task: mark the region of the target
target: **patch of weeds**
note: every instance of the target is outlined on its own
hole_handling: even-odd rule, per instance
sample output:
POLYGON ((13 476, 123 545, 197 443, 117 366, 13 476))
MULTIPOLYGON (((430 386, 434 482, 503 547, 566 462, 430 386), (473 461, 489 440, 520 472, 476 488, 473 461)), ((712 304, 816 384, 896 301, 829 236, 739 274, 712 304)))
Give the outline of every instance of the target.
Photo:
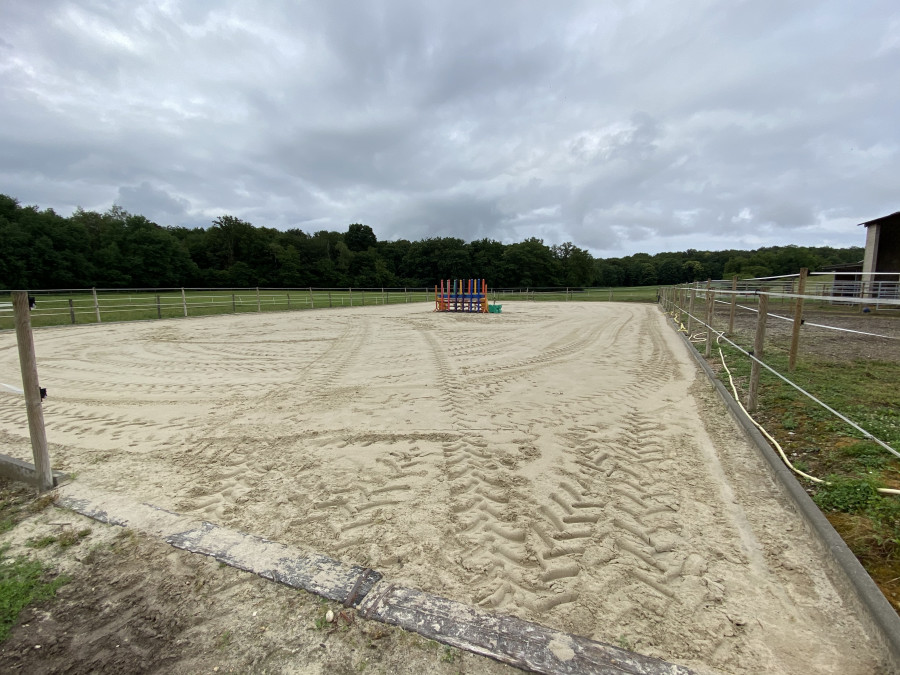
POLYGON ((870 559, 880 557, 895 558, 900 550, 900 500, 892 496, 885 496, 877 492, 878 484, 874 478, 868 477, 855 478, 829 476, 827 485, 821 485, 813 496, 814 500, 823 510, 848 514, 854 517, 850 520, 845 519, 847 526, 840 531, 857 556, 870 559))
POLYGON ((230 645, 232 637, 232 633, 229 629, 218 635, 215 641, 215 645, 216 649, 220 650, 224 650, 230 645))
POLYGON ((130 528, 123 528, 121 531, 117 532, 114 539, 109 545, 109 549, 115 553, 123 554, 134 548, 137 543, 137 534, 130 528))
POLYGON ((21 611, 30 604, 55 596, 57 589, 69 581, 68 576, 62 575, 47 581, 47 571, 40 562, 20 557, 11 560, 5 558, 7 546, 0 548, 0 642, 5 640, 18 618, 21 611))
POLYGON ((86 565, 92 565, 97 562, 98 562, 105 547, 101 544, 96 544, 90 548, 87 554, 82 558, 82 563, 86 565))
POLYGON ((58 537, 59 546, 64 549, 78 544, 91 533, 91 528, 85 528, 80 530, 67 529, 58 537))
POLYGON ((26 547, 37 549, 42 549, 47 547, 58 541, 57 537, 53 535, 47 535, 34 539, 28 539, 25 543, 26 547))
POLYGON ((811 469, 808 463, 802 460, 792 462, 796 469, 805 473, 810 473, 811 469))
POLYGON ((792 413, 785 413, 782 418, 782 427, 787 430, 795 430, 799 426, 796 419, 792 413))
POLYGON ((890 455, 882 448, 874 443, 866 441, 860 441, 841 447, 835 448, 831 454, 831 463, 838 464, 848 470, 858 469, 867 470, 881 470, 891 463, 890 455))
POLYGON ((625 635, 621 635, 617 640, 617 643, 620 648, 630 651, 633 651, 634 645, 625 635))
POLYGON ((45 493, 37 498, 28 505, 28 510, 33 513, 37 513, 42 511, 54 503, 57 499, 57 495, 54 493, 45 493))
POLYGON ((858 478, 834 476, 829 476, 826 484, 821 485, 813 497, 816 504, 823 510, 851 513, 859 513, 867 509, 870 504, 881 497, 877 491, 877 486, 874 481, 868 478, 858 478))
POLYGON ((441 662, 450 663, 455 663, 457 656, 457 650, 449 646, 445 646, 441 655, 440 660, 441 662))

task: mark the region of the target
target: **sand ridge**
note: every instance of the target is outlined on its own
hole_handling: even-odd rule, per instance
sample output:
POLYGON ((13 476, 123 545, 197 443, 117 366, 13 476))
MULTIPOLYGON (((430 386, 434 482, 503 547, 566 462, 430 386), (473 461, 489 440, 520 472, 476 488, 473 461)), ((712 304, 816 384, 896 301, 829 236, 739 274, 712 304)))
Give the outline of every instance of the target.
MULTIPOLYGON (((372 307, 41 330, 35 336, 42 384, 52 392, 44 408, 55 466, 78 473, 76 482, 379 570, 400 583, 687 665, 703 672, 874 672, 878 655, 833 586, 800 518, 784 500, 752 448, 735 427, 658 309, 647 304, 511 303, 499 315, 435 315, 427 305, 372 307)), ((9 454, 29 458, 23 404, 0 391, 0 441, 9 454)), ((0 374, 18 373, 11 333, 0 335, 0 374)))

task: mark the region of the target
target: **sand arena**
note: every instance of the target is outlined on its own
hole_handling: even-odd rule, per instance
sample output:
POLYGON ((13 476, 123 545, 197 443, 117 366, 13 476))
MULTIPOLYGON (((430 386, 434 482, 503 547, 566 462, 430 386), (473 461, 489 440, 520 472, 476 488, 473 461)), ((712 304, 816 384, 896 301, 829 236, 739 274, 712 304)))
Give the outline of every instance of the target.
MULTIPOLYGON (((655 305, 513 302, 499 315, 439 315, 420 304, 45 329, 34 332, 42 384, 51 393, 43 407, 54 467, 78 474, 70 489, 100 489, 376 569, 404 584, 686 665, 703 672, 870 673, 877 669, 877 652, 826 573, 821 555, 803 525, 655 305)), ((24 405, 19 397, 0 391, 0 444, 4 453, 30 459, 24 405)), ((19 383, 15 335, 0 334, 0 381, 19 383)))

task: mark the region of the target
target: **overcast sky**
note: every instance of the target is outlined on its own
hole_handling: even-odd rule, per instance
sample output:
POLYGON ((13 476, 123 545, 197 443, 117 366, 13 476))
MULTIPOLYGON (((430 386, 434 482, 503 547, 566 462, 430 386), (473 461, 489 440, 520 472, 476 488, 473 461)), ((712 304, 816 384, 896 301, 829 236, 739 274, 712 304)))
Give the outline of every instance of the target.
POLYGON ((859 222, 900 210, 900 4, 895 0, 727 0, 627 1, 384 0, 380 2, 261 0, 253 2, 0 0, 0 192, 68 216, 76 206, 104 211, 114 203, 163 225, 205 226, 224 213, 278 229, 345 230, 350 222, 366 223, 383 239, 449 236, 517 241, 534 235, 551 244, 570 241, 602 257, 671 250, 745 248, 782 244, 851 246, 865 243, 859 222))

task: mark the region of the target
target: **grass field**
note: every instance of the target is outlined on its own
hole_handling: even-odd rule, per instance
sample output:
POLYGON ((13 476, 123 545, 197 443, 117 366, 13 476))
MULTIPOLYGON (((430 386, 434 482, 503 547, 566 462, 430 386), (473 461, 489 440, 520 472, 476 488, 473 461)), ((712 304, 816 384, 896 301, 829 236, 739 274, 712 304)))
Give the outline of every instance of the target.
MULTIPOLYGON (((828 482, 819 484, 797 477, 879 586, 892 605, 900 612, 900 497, 878 494, 877 487, 900 489, 900 460, 774 375, 764 370, 760 379, 759 408, 754 417, 779 443, 796 468, 828 482)), ((891 348, 853 349, 845 342, 845 353, 835 349, 833 342, 807 340, 796 370, 789 376, 795 383, 846 416, 893 448, 900 448, 900 392, 895 385, 900 377, 900 362, 891 348)), ((724 356, 742 399, 746 396, 750 370, 750 360, 728 345, 722 345, 724 356)), ((780 373, 787 374, 789 357, 786 346, 775 340, 767 348, 765 362, 780 373)), ((709 364, 717 370, 724 384, 729 387, 728 378, 721 365, 716 349, 709 364)), ((744 348, 750 348, 751 340, 746 335, 734 337, 744 348)))
MULTIPOLYGON (((91 290, 59 291, 32 291, 37 303, 31 315, 32 325, 36 327, 60 325, 98 323, 97 309, 102 322, 115 322, 250 312, 283 311, 423 302, 433 302, 435 293, 429 289, 259 289, 239 289, 185 290, 183 296, 181 289, 149 290, 106 290, 97 292, 97 307, 91 290)), ((521 301, 583 301, 656 302, 656 286, 545 291, 520 289, 490 292, 491 302, 498 303, 521 301)), ((4 306, 7 296, 0 295, 0 330, 13 329, 12 309, 4 306)))

